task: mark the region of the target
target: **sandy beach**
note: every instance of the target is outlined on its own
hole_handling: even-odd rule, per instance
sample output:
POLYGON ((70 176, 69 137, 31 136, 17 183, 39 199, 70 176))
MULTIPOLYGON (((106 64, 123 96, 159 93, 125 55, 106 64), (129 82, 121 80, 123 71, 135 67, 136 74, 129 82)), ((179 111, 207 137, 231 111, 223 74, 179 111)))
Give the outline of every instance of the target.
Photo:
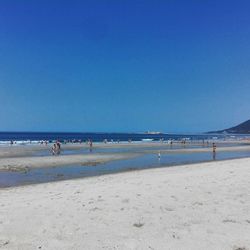
MULTIPOLYGON (((95 165, 100 163, 104 163, 116 160, 128 159, 147 154, 157 154, 161 151, 161 154, 184 154, 199 153, 212 152, 211 145, 205 147, 191 148, 187 145, 177 149, 173 148, 169 145, 156 142, 156 143, 134 143, 106 144, 102 143, 94 145, 93 152, 89 152, 89 146, 82 144, 70 144, 62 146, 63 150, 71 150, 71 154, 65 154, 62 150, 62 154, 58 156, 52 156, 50 152, 50 145, 21 146, 13 147, 9 146, 5 147, 0 147, 0 171, 26 171, 33 168, 39 168, 54 167, 72 165, 95 165), (118 149, 121 151, 113 152, 111 151, 95 152, 99 149, 118 149), (36 152, 46 152, 47 155, 41 156, 36 156, 36 152), (123 149, 132 149, 130 152, 123 149), (78 150, 85 150, 84 153, 78 150)), ((248 145, 222 146, 218 143, 216 151, 219 152, 225 152, 250 151, 250 146, 248 145)))
POLYGON ((0 10, 0 119, 0 250, 250 250, 250 93, 249 75, 250 19, 250 1, 180 1, 31 1, 1 1, 0 10))
POLYGON ((3 189, 0 190, 0 249, 7 249, 132 249, 238 249, 250 249, 250 181, 250 159, 238 159, 225 161, 197 164, 167 168, 143 170, 89 178, 3 189))

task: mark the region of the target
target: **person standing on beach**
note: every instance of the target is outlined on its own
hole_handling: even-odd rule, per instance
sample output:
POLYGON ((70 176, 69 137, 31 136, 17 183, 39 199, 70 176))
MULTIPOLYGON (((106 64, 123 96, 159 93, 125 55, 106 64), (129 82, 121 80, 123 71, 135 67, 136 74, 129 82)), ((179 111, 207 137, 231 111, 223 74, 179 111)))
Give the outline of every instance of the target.
POLYGON ((53 155, 57 154, 56 153, 56 144, 54 144, 51 150, 53 155))
POLYGON ((89 140, 89 151, 92 152, 93 143, 92 140, 89 140))
POLYGON ((158 153, 158 160, 160 160, 161 156, 160 150, 158 153))
POLYGON ((212 145, 213 151, 213 153, 216 153, 216 144, 214 142, 212 145))
POLYGON ((57 151, 57 155, 59 155, 61 151, 61 145, 59 141, 57 141, 56 144, 57 151))
POLYGON ((213 154, 213 160, 216 160, 216 144, 214 143, 212 144, 213 154))

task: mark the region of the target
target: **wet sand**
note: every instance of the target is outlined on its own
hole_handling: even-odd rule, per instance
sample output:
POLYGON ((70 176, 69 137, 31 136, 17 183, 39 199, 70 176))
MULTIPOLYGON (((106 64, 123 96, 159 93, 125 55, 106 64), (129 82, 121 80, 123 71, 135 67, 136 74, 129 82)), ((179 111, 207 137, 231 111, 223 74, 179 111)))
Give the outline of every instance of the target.
POLYGON ((125 153, 121 154, 118 153, 114 154, 101 154, 95 153, 97 154, 79 155, 60 155, 56 156, 30 157, 18 157, 4 158, 0 159, 0 171, 26 171, 32 168, 41 168, 61 166, 70 165, 94 165, 111 161, 118 160, 127 159, 138 156, 138 154, 129 153, 129 154, 125 153))
MULTIPOLYGON (((53 144, 44 145, 38 144, 29 144, 31 145, 26 145, 0 146, 0 158, 20 157, 27 156, 36 156, 37 152, 47 151, 49 155, 49 153, 53 145, 53 144)), ((98 149, 115 149, 119 148, 124 149, 130 148, 134 149, 147 148, 154 148, 161 147, 167 149, 171 148, 171 145, 165 142, 154 142, 141 142, 123 143, 125 142, 117 143, 93 143, 93 150, 98 149)), ((75 144, 70 143, 66 144, 62 144, 62 150, 70 150, 76 152, 82 150, 88 150, 90 146, 85 143, 80 144, 78 143, 75 144)), ((177 146, 185 148, 188 148, 193 146, 197 146, 205 148, 211 148, 211 141, 208 145, 203 143, 193 141, 195 142, 188 142, 184 145, 179 142, 173 142, 173 148, 177 146)), ((249 141, 236 141, 229 140, 231 141, 219 141, 215 143, 220 147, 220 145, 234 144, 234 146, 245 146, 249 145, 249 141)))
MULTIPOLYGON (((0 171, 26 171, 32 168, 54 167, 58 166, 75 165, 93 165, 107 162, 115 160, 127 159, 146 154, 158 154, 159 150, 163 154, 169 154, 197 153, 212 152, 211 145, 208 147, 190 148, 190 145, 183 145, 180 149, 171 148, 171 145, 155 142, 157 143, 151 143, 111 144, 96 144, 93 148, 93 153, 88 152, 89 146, 82 144, 62 145, 63 150, 74 150, 74 154, 51 156, 52 155, 42 156, 34 156, 38 151, 45 150, 49 154, 50 146, 40 145, 28 146, 0 147, 0 171), (110 148, 114 149, 123 148, 134 148, 135 150, 128 152, 125 151, 96 153, 95 150, 98 148, 110 148), (87 152, 83 153, 77 151, 84 148, 87 152)), ((223 147, 218 145, 216 152, 222 152, 245 151, 250 151, 250 145, 240 146, 223 147)))
MULTIPOLYGON (((199 153, 208 152, 212 152, 212 150, 211 145, 210 147, 192 148, 186 148, 184 147, 180 149, 164 149, 160 150, 161 153, 199 153)), ((223 147, 218 147, 217 145, 216 152, 227 152, 244 151, 250 151, 250 146, 241 146, 223 147)), ((144 152, 152 153, 156 153, 159 152, 159 150, 145 150, 144 152)))
POLYGON ((0 249, 33 249, 142 249, 249 249, 250 243, 250 195, 250 173, 249 169, 250 159, 235 160, 196 164, 171 168, 152 169, 81 179, 26 186, 14 188, 0 189, 0 249))

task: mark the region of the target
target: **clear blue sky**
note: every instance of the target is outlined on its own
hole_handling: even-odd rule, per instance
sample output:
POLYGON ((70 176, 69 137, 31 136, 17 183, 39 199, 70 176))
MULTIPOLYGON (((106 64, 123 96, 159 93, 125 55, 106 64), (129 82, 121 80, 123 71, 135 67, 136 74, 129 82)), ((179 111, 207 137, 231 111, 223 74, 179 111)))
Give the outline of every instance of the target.
POLYGON ((167 132, 199 132, 229 127, 250 118, 250 1, 203 1, 197 0, 141 1, 137 0, 125 1, 110 0, 90 1, 51 1, 0 0, 0 131, 134 131, 157 130, 167 132))

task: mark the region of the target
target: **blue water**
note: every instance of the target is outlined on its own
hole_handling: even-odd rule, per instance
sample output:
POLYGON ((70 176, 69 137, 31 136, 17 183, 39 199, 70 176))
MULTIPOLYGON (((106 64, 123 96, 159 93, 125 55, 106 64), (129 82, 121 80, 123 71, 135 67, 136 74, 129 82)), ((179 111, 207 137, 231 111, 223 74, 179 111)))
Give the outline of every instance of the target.
POLYGON ((115 161, 94 166, 83 166, 77 165, 57 167, 47 168, 32 169, 26 172, 0 172, 0 187, 8 187, 29 184, 41 183, 55 181, 77 178, 82 178, 101 175, 121 172, 125 171, 164 167, 172 167, 177 165, 211 161, 230 159, 248 157, 250 157, 250 151, 239 151, 237 152, 218 152, 215 156, 210 152, 199 153, 163 154, 159 160, 156 154, 147 154, 132 159, 115 161))
MULTIPOLYGON (((11 141, 9 140, 18 141, 39 141, 44 140, 49 141, 58 140, 62 141, 67 140, 80 140, 85 141, 89 139, 95 142, 101 142, 106 139, 109 141, 113 140, 116 141, 128 141, 129 139, 133 141, 140 141, 143 139, 151 139, 158 140, 162 138, 165 140, 173 139, 176 140, 184 138, 189 138, 192 140, 212 139, 215 135, 207 134, 155 134, 133 133, 77 133, 53 132, 47 133, 49 132, 0 132, 0 141, 4 142, 5 141, 11 141)), ((216 135, 219 139, 225 138, 225 135, 216 135)))

